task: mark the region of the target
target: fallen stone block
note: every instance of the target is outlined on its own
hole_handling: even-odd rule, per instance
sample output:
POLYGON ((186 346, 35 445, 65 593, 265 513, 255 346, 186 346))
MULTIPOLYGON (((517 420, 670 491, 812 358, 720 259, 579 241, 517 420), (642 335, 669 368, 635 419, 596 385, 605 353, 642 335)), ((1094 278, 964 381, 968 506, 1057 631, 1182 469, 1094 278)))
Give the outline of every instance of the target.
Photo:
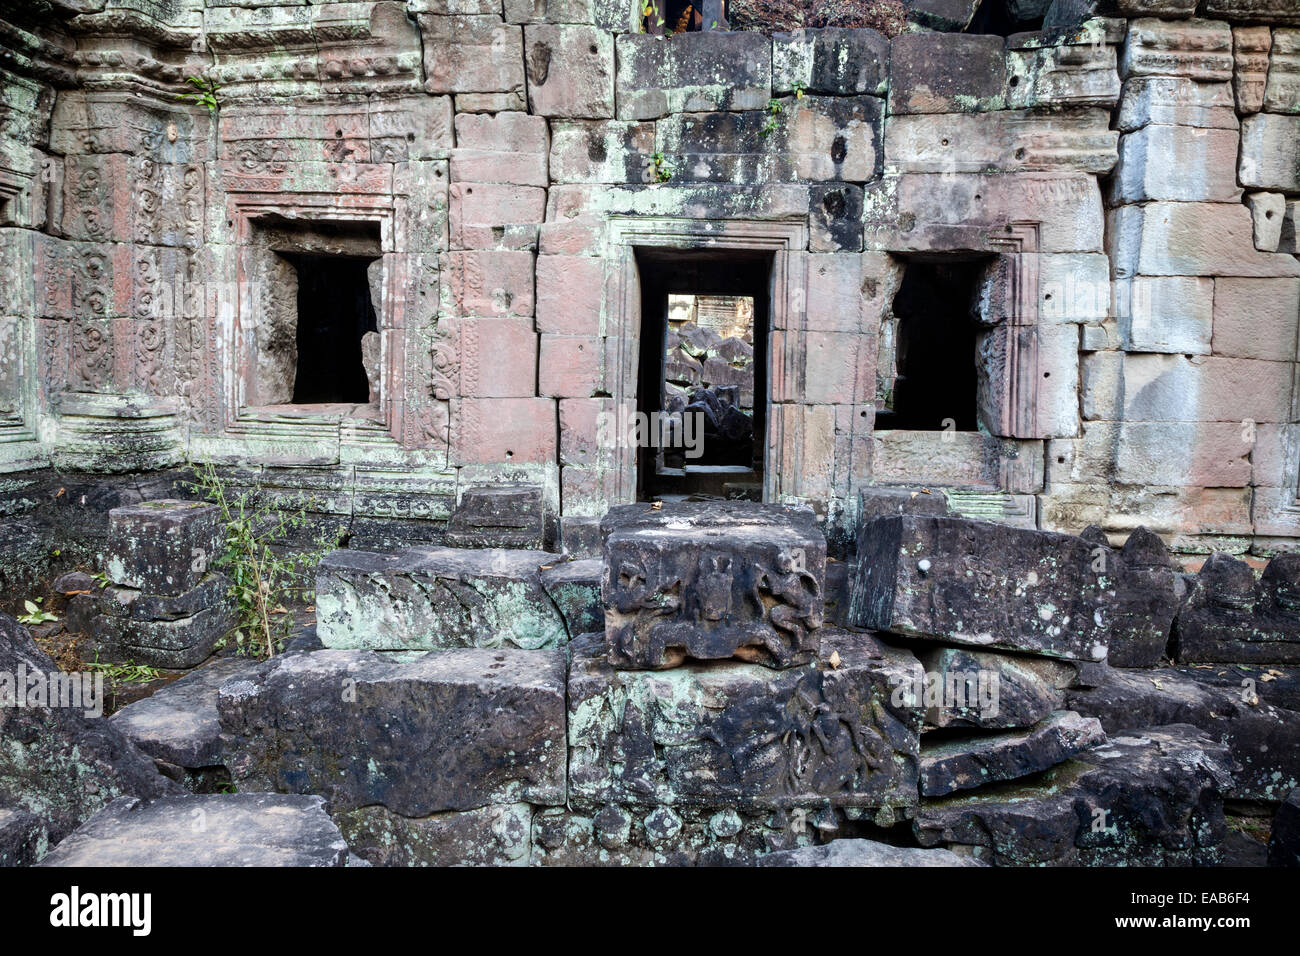
POLYGON ((152 761, 106 719, 92 714, 103 707, 102 688, 86 687, 88 675, 61 674, 50 659, 38 649, 25 628, 6 615, 0 614, 0 800, 33 815, 47 829, 51 843, 59 841, 117 796, 158 797, 182 792, 178 785, 159 774, 152 761), (25 706, 14 706, 20 695, 25 706))
POLYGON ((924 686, 914 690, 914 695, 925 708, 925 725, 932 728, 965 728, 993 730, 1033 727, 1063 706, 1064 692, 1075 680, 1075 671, 1068 663, 1046 658, 1035 658, 958 648, 919 649, 918 656, 924 672, 924 686))
POLYGON ((112 509, 109 514, 109 532, 104 570, 113 583, 155 595, 179 595, 198 585, 217 555, 219 508, 203 502, 161 499, 112 509))
POLYGON ((1070 690, 1065 706, 1084 715, 1097 717, 1111 737, 1147 727, 1181 724, 1196 726, 1228 749, 1236 765, 1231 786, 1223 788, 1230 799, 1280 802, 1293 787, 1300 786, 1300 713, 1262 703, 1252 685, 1244 684, 1234 689, 1200 683, 1177 671, 1160 669, 1143 671, 1113 670, 1107 682, 1095 688, 1070 690))
POLYGON ((534 649, 561 646, 567 639, 563 617, 543 587, 539 567, 556 560, 556 555, 534 550, 472 550, 449 548, 414 548, 392 555, 345 550, 331 552, 318 565, 316 587, 317 631, 325 647, 346 649, 421 650, 461 647, 512 647, 534 649))
POLYGON ((240 790, 316 793, 326 797, 332 812, 379 805, 408 818, 522 801, 547 805, 565 802, 565 660, 562 651, 456 649, 425 654, 408 663, 397 663, 373 652, 332 650, 274 658, 250 675, 225 682, 217 697, 225 763, 240 790))
POLYGON ((947 738, 936 744, 923 744, 920 761, 920 789, 922 796, 933 797, 1026 776, 1046 770, 1091 747, 1105 742, 1106 738, 1099 721, 1066 711, 1058 711, 1027 731, 947 738))
POLYGON ((147 666, 186 670, 200 664, 211 656, 220 640, 236 625, 235 609, 227 601, 217 606, 205 608, 191 616, 165 620, 138 620, 106 614, 93 616, 88 631, 103 662, 129 662, 147 666))
POLYGON ((1079 660, 1104 659, 1110 626, 1106 618, 1109 582, 1094 566, 1093 548, 1081 538, 953 517, 905 514, 873 520, 859 531, 857 569, 852 585, 847 620, 855 625, 919 638, 1079 660))
POLYGON ((152 695, 121 708, 109 718, 110 722, 152 759, 163 773, 192 789, 218 770, 224 776, 217 701, 219 688, 226 680, 250 673, 259 665, 249 658, 232 657, 215 662, 155 691, 152 695))
POLYGON ((31 813, 21 808, 0 805, 0 868, 24 866, 29 866, 39 861, 48 850, 48 834, 40 820, 31 813))
MULTIPOLYGON (((1120 553, 1093 551, 1095 562, 1099 557, 1106 571, 1118 582, 1106 618, 1110 626, 1108 662, 1112 667, 1157 667, 1166 655, 1173 623, 1184 589, 1161 538, 1143 526, 1131 533, 1120 553)), ((1095 543, 1099 548, 1104 537, 1095 543)))
POLYGON ((767 867, 959 867, 982 865, 969 856, 963 856, 946 849, 924 849, 900 847, 865 839, 838 839, 824 845, 774 852, 761 858, 757 865, 767 867))
POLYGON ((912 829, 921 845, 971 848, 976 857, 1000 865, 1117 865, 1204 864, 1217 862, 1218 846, 1226 834, 1221 791, 1228 785, 1230 761, 1225 749, 1192 726, 1174 725, 1114 738, 1029 782, 996 785, 979 792, 923 801, 917 810, 912 829))
POLYGON ((461 811, 450 811, 413 819, 396 814, 382 807, 372 806, 335 813, 333 818, 352 852, 371 866, 496 866, 527 865, 530 859, 533 807, 520 803, 461 811))
POLYGON ((1220 688, 1244 701, 1255 698, 1280 709, 1300 712, 1300 667, 1242 663, 1224 664, 1201 664, 1176 665, 1170 669, 1185 679, 1205 686, 1220 688))
POLYGON ((455 548, 514 548, 532 550, 542 550, 545 530, 542 489, 535 485, 469 487, 465 490, 449 521, 446 543, 455 548))
POLYGON ((910 653, 886 647, 868 634, 830 630, 815 664, 776 672, 759 665, 735 661, 695 664, 664 672, 620 671, 611 665, 600 635, 587 635, 573 643, 568 692, 570 797, 572 807, 599 807, 609 803, 782 808, 824 804, 848 807, 899 808, 915 803, 920 705, 907 707, 892 693, 897 686, 912 686, 919 678, 920 665, 910 653))
POLYGON ((325 811, 321 797, 274 794, 237 793, 173 797, 145 800, 124 797, 113 801, 52 850, 39 865, 50 867, 177 867, 208 866, 310 867, 346 865, 347 845, 325 811))
POLYGON ((736 657, 780 668, 807 662, 817 654, 825 582, 826 542, 811 512, 741 502, 667 505, 657 510, 643 504, 613 507, 602 521, 605 575, 601 591, 605 607, 605 632, 611 661, 618 667, 663 669, 676 666, 689 657, 702 660, 736 657))
POLYGON ((1275 867, 1300 867, 1300 789, 1295 789, 1282 803, 1274 817, 1268 848, 1268 865, 1275 867))
POLYGON ((601 583, 603 576, 603 566, 599 557, 559 563, 550 567, 542 566, 541 579, 543 586, 563 618, 567 632, 572 637, 596 631, 603 627, 604 611, 601 601, 601 583))
POLYGON ((1179 662, 1300 664, 1300 554, 1282 554, 1271 559, 1258 583, 1248 564, 1218 552, 1210 557, 1193 580, 1185 604, 1180 608, 1174 625, 1176 655, 1179 662))
POLYGON ((751 865, 767 853, 811 844, 820 833, 817 823, 830 824, 830 816, 816 811, 779 812, 673 806, 645 807, 611 804, 587 811, 556 808, 540 809, 533 817, 533 864, 547 866, 720 866, 751 865))

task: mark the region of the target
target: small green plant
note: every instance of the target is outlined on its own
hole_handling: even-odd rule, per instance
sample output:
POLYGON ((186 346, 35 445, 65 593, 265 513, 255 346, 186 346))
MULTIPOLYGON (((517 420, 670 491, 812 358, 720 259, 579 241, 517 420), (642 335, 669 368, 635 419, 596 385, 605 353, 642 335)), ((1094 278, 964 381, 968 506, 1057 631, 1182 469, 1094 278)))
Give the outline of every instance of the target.
POLYGON ((652 157, 653 173, 654 181, 658 183, 668 182, 672 177, 674 173, 674 169, 662 152, 655 152, 652 157))
POLYGON ((796 99, 802 99, 806 94, 806 85, 800 81, 796 81, 794 84, 794 91, 796 99))
POLYGON ((92 575, 92 579, 96 582, 96 584, 101 590, 109 587, 113 584, 106 571, 102 570, 92 575))
POLYGON ((313 547, 305 552, 276 546, 308 524, 308 499, 303 494, 286 501, 275 502, 260 489, 234 491, 210 463, 190 466, 195 479, 186 485, 218 506, 225 536, 220 554, 213 556, 212 566, 229 576, 237 609, 237 622, 233 637, 241 655, 269 658, 281 650, 293 626, 292 604, 308 604, 314 597, 314 572, 324 554, 338 546, 345 529, 341 527, 333 534, 323 531, 312 541, 313 547))
POLYGON ((117 683, 147 683, 158 679, 163 675, 159 669, 144 665, 138 665, 129 660, 124 663, 116 663, 99 662, 97 656, 95 661, 84 664, 87 670, 103 673, 105 677, 117 683))
POLYGON ((205 106, 211 112, 217 111, 220 105, 217 94, 221 88, 210 77, 188 76, 184 81, 195 88, 195 92, 177 94, 178 98, 205 106))
POLYGON ((18 616, 17 619, 22 625, 33 626, 58 620, 57 616, 50 612, 43 610, 40 606, 44 599, 39 597, 33 599, 24 600, 24 606, 26 613, 18 616))
POLYGON ((237 792, 236 785, 231 781, 218 781, 215 785, 214 789, 219 793, 225 793, 232 794, 237 792))
POLYGON ((766 120, 759 132, 760 136, 765 138, 771 135, 778 127, 778 117, 783 113, 783 108, 780 102, 776 98, 772 98, 769 102, 767 113, 768 115, 766 120))

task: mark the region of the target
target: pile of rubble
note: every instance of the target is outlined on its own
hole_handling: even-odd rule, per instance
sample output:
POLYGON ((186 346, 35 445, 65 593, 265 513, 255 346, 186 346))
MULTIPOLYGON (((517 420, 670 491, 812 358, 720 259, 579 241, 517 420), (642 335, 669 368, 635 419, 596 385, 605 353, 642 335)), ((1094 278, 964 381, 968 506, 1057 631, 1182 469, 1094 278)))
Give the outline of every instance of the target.
MULTIPOLYGON (((573 561, 539 549, 426 547, 390 554, 337 550, 319 568, 317 636, 266 662, 224 657, 105 720, 46 704, 0 710, 0 806, 0 862, 60 864, 159 862, 342 864, 1014 865, 1217 864, 1239 852, 1228 833, 1225 799, 1277 813, 1271 861, 1295 863, 1300 794, 1300 707, 1292 655, 1300 634, 1294 557, 1275 558, 1258 583, 1227 556, 1213 557, 1195 577, 1177 573, 1156 536, 1139 530, 1118 550, 1093 531, 1077 537, 967 520, 896 493, 865 494, 855 560, 838 576, 812 512, 740 502, 617 506, 601 521, 602 558, 573 561), (201 851, 178 829, 196 808, 210 833, 201 851)), ((53 672, 21 626, 5 620, 0 671, 53 672)), ((154 550, 132 562, 165 568, 193 539, 180 532, 154 550)), ((182 594, 197 582, 172 570, 169 586, 182 594)), ((114 578, 131 583, 133 570, 112 564, 114 578)))

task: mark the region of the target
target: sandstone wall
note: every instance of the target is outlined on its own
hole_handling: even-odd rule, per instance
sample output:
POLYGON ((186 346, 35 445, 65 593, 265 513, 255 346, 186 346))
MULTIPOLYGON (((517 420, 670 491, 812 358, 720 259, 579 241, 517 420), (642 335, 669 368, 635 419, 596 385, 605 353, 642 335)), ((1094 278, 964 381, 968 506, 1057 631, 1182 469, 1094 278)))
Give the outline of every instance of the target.
POLYGON ((413 538, 434 539, 465 486, 508 481, 540 483, 548 508, 574 529, 635 494, 635 454, 598 433, 599 416, 635 399, 639 326, 636 247, 761 249, 773 256, 766 497, 811 503, 842 529, 852 524, 859 488, 881 483, 949 489, 960 512, 1068 532, 1095 522, 1119 536, 1144 522, 1185 550, 1286 548, 1300 532, 1300 413, 1294 385, 1300 286, 1296 223, 1300 184, 1300 13, 1291 0, 1238 4, 1124 0, 1078 26, 1012 36, 822 29, 775 35, 711 32, 662 38, 638 32, 634 5, 601 0, 422 0, 303 5, 245 0, 57 0, 47 12, 0 7, 0 348, 0 461, 17 484, 32 470, 146 471, 195 457, 248 468, 287 490, 307 489, 318 511, 373 525, 398 520, 413 538), (381 333, 379 405, 346 409, 259 405, 254 381, 272 318, 292 304, 292 286, 268 249, 339 251, 311 230, 343 222, 378 238, 379 261, 369 274, 381 333), (979 432, 876 430, 894 383, 896 325, 891 302, 911 257, 979 258, 979 432), (190 76, 214 81, 219 109, 181 98, 190 76))

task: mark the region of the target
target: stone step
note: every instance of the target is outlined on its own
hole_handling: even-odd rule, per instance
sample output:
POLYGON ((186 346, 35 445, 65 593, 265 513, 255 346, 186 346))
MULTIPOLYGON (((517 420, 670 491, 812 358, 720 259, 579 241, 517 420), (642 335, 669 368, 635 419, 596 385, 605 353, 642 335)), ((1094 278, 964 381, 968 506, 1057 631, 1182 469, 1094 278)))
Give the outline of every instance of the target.
POLYGON ((321 797, 277 794, 239 793, 214 795, 194 795, 146 800, 119 797, 59 844, 39 865, 51 867, 288 866, 294 867, 345 866, 348 847, 325 810, 321 797))
POLYGON ((1099 721, 1094 718, 1084 718, 1073 712, 1057 711, 1029 730, 1022 732, 962 736, 927 745, 923 737, 920 761, 920 791, 922 796, 933 797, 1027 776, 1046 770, 1089 748, 1105 742, 1106 736, 1099 721))

